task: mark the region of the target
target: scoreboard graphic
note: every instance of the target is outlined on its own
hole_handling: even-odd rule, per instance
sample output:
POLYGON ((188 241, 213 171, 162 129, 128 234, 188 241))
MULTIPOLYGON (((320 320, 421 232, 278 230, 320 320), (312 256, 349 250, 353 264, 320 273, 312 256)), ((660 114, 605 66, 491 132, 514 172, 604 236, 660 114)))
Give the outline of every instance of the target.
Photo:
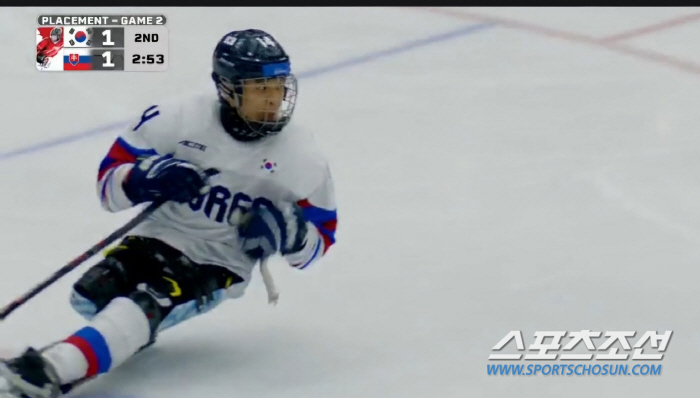
POLYGON ((36 33, 36 68, 41 71, 167 71, 169 59, 168 52, 168 32, 165 24, 167 19, 162 15, 39 15, 36 33))

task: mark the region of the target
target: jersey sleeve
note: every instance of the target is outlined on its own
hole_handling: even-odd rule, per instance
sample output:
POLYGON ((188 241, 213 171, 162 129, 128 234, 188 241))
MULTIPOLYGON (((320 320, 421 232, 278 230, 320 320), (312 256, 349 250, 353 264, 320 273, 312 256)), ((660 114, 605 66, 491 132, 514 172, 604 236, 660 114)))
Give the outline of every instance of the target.
POLYGON ((172 136, 178 123, 178 112, 174 111, 169 112, 155 105, 148 108, 138 120, 128 126, 113 143, 108 152, 99 165, 97 180, 97 191, 99 199, 103 208, 112 212, 120 211, 134 206, 123 190, 122 185, 138 158, 156 155, 164 155, 174 153, 175 149, 175 140, 172 136))
POLYGON ((47 46, 47 39, 42 39, 37 45, 37 55, 39 55, 44 51, 47 46))
POLYGON ((308 197, 300 199, 296 202, 302 209, 304 217, 307 221, 308 229, 305 247, 299 252, 284 256, 291 266, 300 269, 304 269, 325 255, 329 249, 336 241, 335 235, 337 223, 337 208, 333 180, 329 169, 327 165, 323 180, 318 186, 308 197))

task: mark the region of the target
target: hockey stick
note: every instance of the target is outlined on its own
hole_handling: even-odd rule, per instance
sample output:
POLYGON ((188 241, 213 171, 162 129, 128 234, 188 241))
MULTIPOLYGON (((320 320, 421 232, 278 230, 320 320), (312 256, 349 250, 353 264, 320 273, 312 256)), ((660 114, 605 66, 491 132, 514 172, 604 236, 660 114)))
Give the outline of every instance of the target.
POLYGON ((135 217, 121 227, 116 230, 82 254, 58 270, 49 277, 21 296, 16 299, 6 306, 0 312, 0 321, 4 320, 8 315, 59 279, 67 274, 111 244, 143 221, 162 205, 164 201, 153 202, 135 217))

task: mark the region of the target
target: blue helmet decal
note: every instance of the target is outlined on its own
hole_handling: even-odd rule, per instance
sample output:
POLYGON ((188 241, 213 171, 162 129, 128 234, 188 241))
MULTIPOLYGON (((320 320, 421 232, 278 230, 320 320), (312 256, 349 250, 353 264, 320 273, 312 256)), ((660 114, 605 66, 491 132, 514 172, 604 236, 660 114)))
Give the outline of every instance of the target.
POLYGON ((285 76, 291 74, 291 66, 289 62, 281 62, 283 63, 266 64, 262 66, 262 77, 268 77, 285 76))

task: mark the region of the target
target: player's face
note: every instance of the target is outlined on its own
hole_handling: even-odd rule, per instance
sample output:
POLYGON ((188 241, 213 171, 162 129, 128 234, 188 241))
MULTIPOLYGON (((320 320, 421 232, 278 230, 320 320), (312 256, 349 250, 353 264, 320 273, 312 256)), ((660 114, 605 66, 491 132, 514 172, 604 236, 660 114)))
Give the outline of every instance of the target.
POLYGON ((247 120, 253 122, 274 122, 278 120, 281 106, 284 100, 285 92, 285 78, 265 78, 263 79, 253 79, 244 82, 239 110, 242 117, 247 120))

